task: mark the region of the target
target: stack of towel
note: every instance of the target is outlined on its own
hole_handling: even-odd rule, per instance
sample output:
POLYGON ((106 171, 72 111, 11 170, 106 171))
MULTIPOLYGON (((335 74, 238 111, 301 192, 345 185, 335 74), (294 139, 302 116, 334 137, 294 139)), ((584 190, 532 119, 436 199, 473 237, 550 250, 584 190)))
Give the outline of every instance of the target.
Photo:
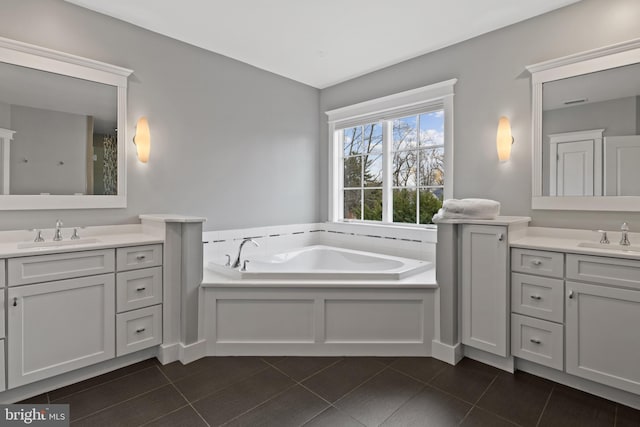
POLYGON ((443 206, 433 218, 434 222, 444 219, 494 219, 499 215, 500 209, 500 203, 494 200, 484 199, 469 198, 467 199, 448 199, 443 202, 443 206))

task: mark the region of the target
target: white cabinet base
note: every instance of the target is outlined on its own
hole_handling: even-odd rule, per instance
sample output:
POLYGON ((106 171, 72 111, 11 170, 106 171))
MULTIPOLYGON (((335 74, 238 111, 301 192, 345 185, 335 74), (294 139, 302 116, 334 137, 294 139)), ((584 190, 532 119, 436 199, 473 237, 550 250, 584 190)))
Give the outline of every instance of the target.
POLYGON ((12 388, 106 360, 115 356, 115 329, 114 325, 115 307, 115 295, 114 274, 102 275, 23 286, 10 287, 8 291, 8 386, 12 388))
POLYGON ((640 320, 640 291, 593 285, 567 281, 566 286, 567 297, 566 304, 566 371, 575 375, 625 390, 640 395, 640 320))

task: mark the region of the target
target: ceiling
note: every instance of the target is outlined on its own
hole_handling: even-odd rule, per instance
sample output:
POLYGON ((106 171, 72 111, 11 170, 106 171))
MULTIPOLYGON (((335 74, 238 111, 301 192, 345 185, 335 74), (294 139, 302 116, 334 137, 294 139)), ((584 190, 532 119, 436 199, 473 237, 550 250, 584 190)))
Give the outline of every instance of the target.
POLYGON ((435 50, 451 45, 579 1, 575 0, 398 0, 391 1, 377 0, 180 0, 65 0, 70 2, 173 38, 232 58, 317 88, 324 88, 435 50))

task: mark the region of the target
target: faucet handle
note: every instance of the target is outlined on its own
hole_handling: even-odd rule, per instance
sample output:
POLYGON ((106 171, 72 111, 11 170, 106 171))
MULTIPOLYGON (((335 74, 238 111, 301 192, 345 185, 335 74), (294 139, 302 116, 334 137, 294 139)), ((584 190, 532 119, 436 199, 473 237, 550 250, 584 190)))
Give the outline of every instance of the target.
POLYGON ((225 266, 230 266, 231 264, 231 255, 229 254, 225 254, 225 256, 227 260, 225 264, 225 266))
POLYGON ((607 231, 603 230, 594 230, 595 232, 600 233, 601 233, 601 237, 600 242, 602 244, 609 244, 610 242, 607 235, 607 231))
POLYGON ((79 240, 80 238, 79 232, 78 231, 78 227, 74 227, 72 236, 69 238, 72 240, 79 240))
POLYGON ((620 230, 623 231, 629 231, 629 227, 627 222, 623 222, 623 224, 621 226, 620 230))
POLYGON ((63 226, 63 222, 59 219, 57 219, 56 222, 56 228, 59 228, 63 226))
POLYGON ((251 260, 244 260, 242 267, 240 270, 242 272, 248 271, 247 270, 247 266, 250 261, 251 260))
POLYGON ((33 229, 32 231, 36 232, 36 237, 34 238, 34 242, 38 243, 43 242, 45 241, 43 237, 42 236, 42 231, 39 229, 33 229))

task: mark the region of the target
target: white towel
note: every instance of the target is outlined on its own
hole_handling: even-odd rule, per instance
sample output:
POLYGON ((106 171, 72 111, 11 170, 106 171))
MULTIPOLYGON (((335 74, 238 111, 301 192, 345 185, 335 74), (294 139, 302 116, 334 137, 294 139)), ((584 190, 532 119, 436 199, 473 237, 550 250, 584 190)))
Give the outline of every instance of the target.
POLYGON ((470 198, 468 199, 448 199, 443 202, 443 206, 433 218, 434 223, 441 219, 494 219, 499 215, 500 209, 500 203, 494 200, 470 198))

